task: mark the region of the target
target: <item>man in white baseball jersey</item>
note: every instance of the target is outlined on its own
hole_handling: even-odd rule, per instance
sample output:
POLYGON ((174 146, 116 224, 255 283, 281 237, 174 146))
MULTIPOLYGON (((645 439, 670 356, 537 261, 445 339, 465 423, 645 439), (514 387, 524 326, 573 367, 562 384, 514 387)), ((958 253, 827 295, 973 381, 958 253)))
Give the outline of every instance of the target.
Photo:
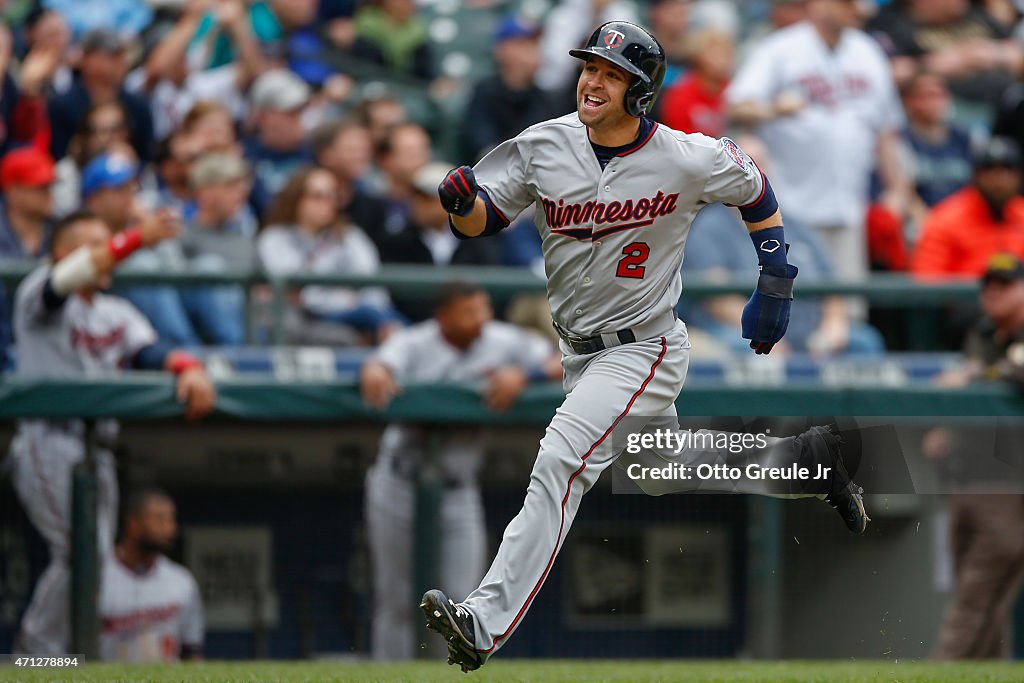
POLYGON ((142 662, 166 662, 201 659, 204 630, 202 602, 198 586, 189 570, 165 556, 172 548, 177 536, 176 507, 170 496, 155 489, 147 489, 132 493, 126 502, 121 535, 112 555, 104 564, 100 586, 98 613, 100 621, 100 655, 103 660, 142 662))
MULTIPOLYGON (((489 408, 499 412, 513 405, 529 382, 561 378, 561 366, 552 346, 537 334, 494 320, 490 299, 484 290, 466 283, 452 282, 440 288, 434 318, 394 333, 367 362, 361 372, 361 387, 365 403, 379 409, 386 407, 401 386, 418 383, 469 383, 479 387, 489 408)), ((385 428, 377 460, 366 476, 366 512, 372 567, 374 606, 371 649, 376 660, 412 659, 416 641, 410 606, 413 588, 413 536, 416 472, 426 457, 426 434, 418 425, 394 423, 385 428)), ((480 427, 468 426, 446 430, 436 445, 437 461, 444 487, 440 515, 443 532, 440 577, 452 594, 464 599, 484 574, 486 541, 483 509, 477 476, 488 440, 480 427)))
MULTIPOLYGON (((787 262, 782 218, 769 182, 733 141, 677 132, 644 117, 660 89, 665 67, 665 54, 655 38, 641 28, 623 21, 600 25, 584 48, 570 53, 586 62, 577 87, 577 112, 530 127, 514 139, 502 143, 476 165, 452 170, 438 189, 441 201, 451 216, 452 229, 464 238, 494 234, 532 203, 542 241, 553 321, 560 335, 567 395, 542 439, 522 511, 508 525, 496 557, 480 586, 458 605, 439 590, 427 591, 421 604, 429 627, 447 639, 450 659, 465 671, 476 669, 506 641, 522 619, 548 575, 584 495, 612 462, 624 468, 623 445, 610 437, 626 416, 633 427, 658 418, 674 421, 675 403, 686 376, 690 348, 685 325, 672 314, 681 292, 680 266, 687 234, 696 212, 707 203, 724 202, 739 206, 759 258, 761 275, 742 316, 742 333, 757 354, 768 354, 786 331, 797 268, 787 262)), ((785 490, 762 479, 701 481, 698 488, 791 497, 821 497, 835 508, 851 531, 862 533, 868 523, 860 491, 847 474, 837 435, 827 427, 814 427, 797 437, 755 439, 750 446, 724 450, 708 443, 745 435, 707 432, 676 453, 653 450, 630 455, 630 464, 651 467, 767 466, 806 467, 825 474, 803 485, 785 490)), ((654 495, 696 488, 689 480, 638 480, 643 491, 654 495)))
MULTIPOLYGON (((177 396, 189 418, 201 417, 213 408, 215 390, 198 359, 161 343, 147 320, 127 301, 103 292, 116 265, 140 247, 153 245, 177 235, 179 222, 172 214, 158 213, 140 225, 112 235, 107 225, 89 212, 77 212, 65 217, 55 227, 51 243, 51 259, 27 276, 16 291, 14 318, 17 359, 16 375, 22 378, 71 380, 112 375, 124 367, 167 370, 177 376, 177 396)), ((69 646, 71 485, 73 467, 84 457, 85 428, 82 419, 48 420, 19 420, 10 451, 14 488, 31 521, 49 545, 50 563, 39 580, 23 618, 15 648, 20 652, 36 655, 66 655, 69 646)), ((115 420, 96 421, 98 496, 98 540, 102 557, 109 553, 116 525, 117 483, 112 449, 119 428, 115 420)))
POLYGON ((912 188, 899 162, 899 133, 903 124, 902 110, 886 56, 872 38, 856 28, 859 21, 859 0, 806 0, 807 19, 770 34, 746 59, 725 92, 733 122, 752 126, 769 153, 778 201, 787 214, 816 229, 828 247, 837 278, 849 280, 866 278, 868 269, 865 223, 872 169, 877 166, 886 191, 882 201, 900 211, 911 199, 912 188))

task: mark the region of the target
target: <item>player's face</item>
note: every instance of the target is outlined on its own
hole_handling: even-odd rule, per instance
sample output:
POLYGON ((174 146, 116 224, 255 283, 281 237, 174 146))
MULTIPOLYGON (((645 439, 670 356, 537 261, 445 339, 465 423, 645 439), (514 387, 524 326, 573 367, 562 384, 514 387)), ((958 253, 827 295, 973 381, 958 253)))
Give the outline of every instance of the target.
POLYGON ((607 60, 592 56, 587 61, 579 78, 577 90, 577 106, 580 119, 589 128, 600 130, 610 130, 622 124, 631 117, 625 111, 625 95, 632 78, 630 74, 607 60))
POLYGON ((177 535, 176 510, 174 503, 168 498, 161 496, 154 496, 149 499, 138 517, 138 544, 144 549, 151 552, 161 552, 165 553, 171 550, 177 535))
POLYGON ((993 280, 983 285, 980 300, 984 314, 997 323, 1015 317, 1024 305, 1024 281, 1018 280, 1007 282, 999 280, 993 280))
POLYGON ((1020 172, 1016 169, 1004 166, 994 166, 987 168, 980 168, 975 171, 974 182, 980 192, 989 200, 999 202, 1005 202, 1020 194, 1022 177, 1020 172))
POLYGON ((481 335, 484 325, 493 319, 493 311, 489 297, 486 293, 482 292, 458 298, 450 302, 436 313, 437 320, 443 334, 452 344, 461 347, 467 347, 481 335))

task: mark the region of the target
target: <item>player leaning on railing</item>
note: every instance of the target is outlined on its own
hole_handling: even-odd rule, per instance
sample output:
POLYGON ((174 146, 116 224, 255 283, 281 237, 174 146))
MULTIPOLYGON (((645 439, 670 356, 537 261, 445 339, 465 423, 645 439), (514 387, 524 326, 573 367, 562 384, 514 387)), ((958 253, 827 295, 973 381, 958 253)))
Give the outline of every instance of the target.
MULTIPOLYGON (((859 490, 846 473, 838 436, 826 427, 814 427, 797 437, 767 437, 735 452, 704 446, 687 448, 676 454, 650 451, 626 458, 609 437, 627 415, 634 430, 647 419, 672 417, 687 372, 690 345, 685 327, 673 312, 681 292, 680 266, 688 230, 697 212, 707 203, 722 202, 739 206, 761 264, 758 285, 742 315, 742 333, 757 354, 768 354, 786 331, 797 267, 788 263, 781 215, 770 185, 753 161, 732 141, 676 132, 644 116, 660 89, 666 62, 660 43, 642 28, 625 22, 610 22, 596 29, 585 48, 569 52, 585 62, 577 87, 577 112, 535 125, 500 145, 475 166, 453 169, 439 187, 440 200, 451 216, 452 230, 461 238, 494 235, 531 204, 536 207, 536 223, 542 239, 551 310, 562 344, 566 397, 543 437, 522 510, 508 526, 493 564, 478 588, 458 605, 438 590, 427 591, 422 602, 428 626, 447 639, 451 660, 465 671, 476 669, 502 645, 520 623, 548 575, 584 496, 608 466, 684 464, 689 467, 770 465, 831 472, 807 487, 788 488, 754 478, 701 481, 699 488, 787 497, 820 496, 836 509, 850 530, 861 534, 868 522, 859 490)), ((651 495, 694 489, 696 482, 682 479, 636 482, 651 495)))
MULTIPOLYGON (((164 211, 142 223, 112 236, 106 223, 85 212, 71 214, 57 224, 52 234, 51 259, 32 272, 19 286, 15 298, 16 374, 21 378, 62 380, 102 376, 126 367, 166 371, 175 375, 177 396, 189 418, 201 417, 214 408, 215 390, 199 359, 161 343, 147 320, 127 301, 104 291, 117 264, 139 249, 178 235, 178 217, 164 211)), ((14 487, 31 521, 50 546, 50 563, 37 584, 30 604, 23 617, 16 647, 22 654, 59 655, 69 652, 69 559, 72 468, 83 458, 85 429, 83 420, 20 420, 10 450, 14 487)), ((114 420, 99 420, 96 425, 96 458, 98 489, 98 539, 102 555, 110 551, 115 530, 118 492, 112 447, 119 427, 114 420)))

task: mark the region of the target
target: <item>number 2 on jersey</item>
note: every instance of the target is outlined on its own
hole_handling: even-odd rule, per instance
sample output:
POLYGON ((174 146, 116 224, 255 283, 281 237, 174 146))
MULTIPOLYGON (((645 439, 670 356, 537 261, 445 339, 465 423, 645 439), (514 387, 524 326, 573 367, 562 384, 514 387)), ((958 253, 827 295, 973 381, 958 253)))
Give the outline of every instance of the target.
POLYGON ((618 263, 616 274, 618 277, 642 279, 645 274, 645 268, 642 264, 647 260, 650 254, 650 248, 648 244, 644 242, 635 242, 628 245, 622 249, 623 258, 618 263))

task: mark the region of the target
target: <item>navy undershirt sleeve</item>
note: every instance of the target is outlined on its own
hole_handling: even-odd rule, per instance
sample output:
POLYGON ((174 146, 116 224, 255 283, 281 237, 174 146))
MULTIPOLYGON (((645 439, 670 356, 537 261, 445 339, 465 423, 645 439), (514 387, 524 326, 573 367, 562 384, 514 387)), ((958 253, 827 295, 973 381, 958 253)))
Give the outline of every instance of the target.
POLYGON ((131 365, 133 369, 146 370, 163 370, 166 362, 166 358, 173 348, 169 343, 162 341, 158 341, 139 350, 132 359, 131 365))
POLYGON ((464 240, 494 235, 508 226, 509 222, 494 206, 486 192, 482 188, 478 192, 478 199, 483 200, 487 213, 487 221, 484 230, 480 235, 474 236, 468 236, 458 230, 454 225, 449 215, 448 225, 451 231, 458 239, 464 240))

